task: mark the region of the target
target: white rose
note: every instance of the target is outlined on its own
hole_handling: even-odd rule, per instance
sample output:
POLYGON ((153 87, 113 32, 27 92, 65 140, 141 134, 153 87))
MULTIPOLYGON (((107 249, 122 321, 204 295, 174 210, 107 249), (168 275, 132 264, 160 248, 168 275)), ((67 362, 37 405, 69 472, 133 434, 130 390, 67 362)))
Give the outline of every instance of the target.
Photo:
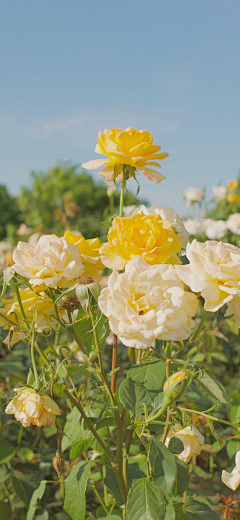
POLYGON ((240 213, 235 213, 231 215, 230 215, 227 221, 227 226, 228 228, 232 233, 240 235, 240 213))
POLYGON ((220 220, 206 219, 206 224, 205 233, 208 238, 213 239, 220 239, 225 235, 226 235, 228 229, 227 222, 222 220, 220 220))
POLYGON ((187 231, 190 235, 200 235, 205 232, 205 219, 193 219, 189 218, 185 220, 184 219, 183 223, 187 231))
POLYGON ((214 241, 208 241, 201 243, 195 239, 192 243, 187 245, 186 251, 186 255, 190 262, 188 265, 174 266, 180 278, 195 292, 200 292, 205 301, 204 307, 206 311, 210 311, 215 312, 226 303, 228 304, 226 315, 234 314, 237 325, 240 326, 240 249, 230 244, 214 241))
POLYGON ((13 259, 14 263, 13 267, 17 273, 24 277, 28 278, 32 286, 46 286, 52 288, 58 286, 62 287, 66 284, 71 284, 72 280, 82 275, 84 268, 79 250, 77 246, 70 244, 63 238, 59 238, 54 234, 41 236, 36 245, 23 242, 19 242, 16 249, 13 253, 13 259))
POLYGON ((144 215, 148 215, 155 214, 160 215, 163 221, 167 221, 171 223, 174 229, 175 233, 179 235, 183 242, 184 246, 187 242, 189 237, 189 233, 188 233, 186 228, 176 212, 172 208, 168 207, 163 207, 159 205, 155 205, 148 208, 141 204, 138 208, 136 208, 133 214, 144 213, 144 215))
POLYGON ((212 189, 214 197, 214 200, 216 203, 220 201, 225 199, 227 194, 227 187, 221 186, 215 186, 217 187, 213 187, 212 189))
POLYGON ((194 425, 188 426, 183 428, 179 425, 180 429, 174 428, 172 430, 168 435, 165 442, 165 444, 167 447, 172 437, 176 437, 182 441, 184 446, 184 450, 178 455, 177 454, 178 458, 187 463, 189 462, 193 455, 198 455, 201 451, 201 447, 204 443, 204 437, 194 425))
POLYGON ((235 459, 235 466, 232 471, 231 473, 227 472, 224 470, 222 471, 222 475, 221 477, 224 484, 234 491, 235 491, 240 484, 240 452, 239 450, 236 454, 235 459))
POLYGON ((187 207, 191 206, 193 203, 197 202, 201 202, 204 196, 204 195, 203 191, 197 188, 191 187, 189 187, 189 188, 183 191, 184 199, 185 197, 185 202, 187 207))
POLYGON ((98 300, 99 309, 109 318, 110 328, 119 338, 122 343, 127 346, 142 349, 150 347, 155 339, 170 340, 183 340, 188 338, 195 323, 191 318, 196 314, 198 303, 197 297, 192 293, 184 291, 184 286, 177 274, 174 266, 161 264, 149 265, 141 257, 137 257, 127 263, 124 274, 113 271, 109 279, 108 287, 103 289, 98 300))

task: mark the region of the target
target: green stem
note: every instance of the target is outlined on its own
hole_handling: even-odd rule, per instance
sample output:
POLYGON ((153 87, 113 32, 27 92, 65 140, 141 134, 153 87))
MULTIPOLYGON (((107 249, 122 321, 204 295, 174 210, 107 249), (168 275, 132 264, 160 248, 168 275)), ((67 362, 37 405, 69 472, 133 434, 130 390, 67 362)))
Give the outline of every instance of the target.
POLYGON ((133 433, 133 430, 128 430, 128 433, 126 442, 124 450, 123 467, 123 475, 126 487, 127 487, 127 491, 129 489, 128 482, 128 460, 129 450, 131 445, 133 433))
POLYGON ((185 345, 186 346, 187 346, 195 340, 199 335, 203 327, 205 321, 208 316, 210 311, 205 311, 205 313, 202 318, 196 330, 193 335, 190 339, 185 345))
POLYGON ((219 419, 213 416, 207 414, 203 412, 198 411, 185 408, 178 406, 178 409, 194 414, 197 414, 205 417, 218 422, 221 423, 226 424, 238 429, 239 431, 239 424, 232 422, 227 421, 222 419, 219 419))
POLYGON ((21 427, 20 427, 17 441, 17 445, 21 445, 22 436, 24 428, 22 424, 21 427))
POLYGON ((106 464, 103 464, 102 468, 103 480, 103 489, 105 505, 108 507, 109 506, 108 495, 108 490, 105 484, 104 485, 104 481, 106 477, 106 464))
POLYGON ((17 323, 15 323, 1 313, 0 312, 0 317, 2 318, 7 322, 13 326, 18 329, 20 329, 20 328, 17 323))
POLYGON ((45 355, 41 350, 36 341, 35 342, 35 347, 37 351, 42 358, 45 363, 48 367, 48 368, 52 370, 52 367, 50 363, 45 355))
POLYGON ((120 199, 119 216, 122 217, 123 215, 124 197, 124 192, 126 181, 126 175, 124 165, 123 167, 123 177, 121 189, 120 199))
POLYGON ((94 491, 97 497, 105 512, 108 517, 108 515, 109 513, 99 493, 95 485, 95 484, 91 485, 88 485, 88 487, 92 488, 94 491))
POLYGON ((29 330, 29 325, 28 325, 24 309, 22 303, 19 289, 17 285, 15 285, 15 289, 18 302, 20 310, 21 315, 26 328, 29 330))
POLYGON ((31 356, 32 364, 34 375, 35 381, 35 385, 34 385, 37 392, 39 390, 41 386, 37 369, 35 358, 35 351, 34 353, 35 345, 35 330, 34 327, 32 331, 31 344, 31 356))

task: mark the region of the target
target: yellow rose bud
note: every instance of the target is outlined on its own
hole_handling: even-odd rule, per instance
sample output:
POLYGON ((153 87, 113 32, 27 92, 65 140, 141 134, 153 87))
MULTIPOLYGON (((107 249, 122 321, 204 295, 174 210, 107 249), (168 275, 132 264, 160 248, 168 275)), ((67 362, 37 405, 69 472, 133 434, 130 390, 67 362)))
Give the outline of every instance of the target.
POLYGON ((174 384, 174 383, 177 384, 184 379, 185 379, 186 373, 185 371, 179 371, 174 374, 169 378, 167 380, 163 388, 164 393, 165 392, 167 388, 168 388, 174 384))
POLYGON ((99 174, 104 177, 109 185, 113 184, 115 177, 117 181, 122 181, 122 167, 127 164, 130 176, 134 176, 136 169, 141 171, 148 179, 158 183, 162 181, 165 177, 158 171, 154 168, 161 168, 157 161, 167 157, 169 153, 158 153, 161 147, 153 144, 153 136, 148 132, 144 130, 139 131, 130 127, 123 131, 115 128, 111 130, 105 129, 103 133, 99 131, 98 138, 98 143, 94 152, 107 156, 107 159, 98 159, 82 164, 82 167, 91 170, 104 166, 99 174))
POLYGON ((181 260, 177 257, 177 253, 181 250, 183 243, 181 239, 175 232, 172 225, 169 221, 163 219, 156 213, 146 215, 141 212, 130 217, 117 217, 113 220, 112 225, 108 233, 108 242, 102 245, 100 251, 103 264, 111 269, 122 270, 128 262, 138 256, 142 257, 148 264, 181 264, 181 260))
POLYGON ((49 425, 54 428, 55 424, 55 416, 60 414, 60 410, 57 404, 46 394, 42 395, 31 388, 23 387, 14 391, 18 391, 17 396, 13 398, 7 406, 5 412, 8 414, 14 414, 15 417, 25 428, 31 424, 39 426, 44 426, 49 425))
POLYGON ((234 190, 236 189, 238 185, 238 181, 234 179, 235 180, 230 180, 228 181, 228 185, 227 185, 229 190, 234 190))

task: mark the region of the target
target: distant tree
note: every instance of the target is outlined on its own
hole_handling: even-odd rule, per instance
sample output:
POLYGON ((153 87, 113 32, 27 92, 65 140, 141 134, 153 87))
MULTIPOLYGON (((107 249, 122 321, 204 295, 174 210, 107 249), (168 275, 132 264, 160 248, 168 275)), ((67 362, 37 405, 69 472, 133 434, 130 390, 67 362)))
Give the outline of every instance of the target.
POLYGON ((0 240, 5 239, 11 232, 9 234, 10 228, 16 229, 20 223, 19 216, 19 211, 17 203, 16 198, 10 195, 4 185, 0 185, 0 211, 1 215, 0 222, 0 240))
MULTIPOLYGON (((83 171, 79 173, 79 166, 68 163, 58 163, 46 173, 42 172, 31 172, 33 183, 30 188, 23 187, 18 200, 22 221, 28 226, 44 233, 55 233, 61 236, 66 229, 76 230, 81 231, 86 238, 90 238, 98 236, 104 238, 107 232, 107 226, 105 222, 107 218, 106 207, 109 207, 109 199, 107 193, 107 185, 101 181, 96 183, 91 176, 83 171)), ((130 193, 126 195, 126 205, 139 204, 139 202, 135 196, 130 193)), ((119 195, 114 196, 116 209, 119 202, 119 195)))

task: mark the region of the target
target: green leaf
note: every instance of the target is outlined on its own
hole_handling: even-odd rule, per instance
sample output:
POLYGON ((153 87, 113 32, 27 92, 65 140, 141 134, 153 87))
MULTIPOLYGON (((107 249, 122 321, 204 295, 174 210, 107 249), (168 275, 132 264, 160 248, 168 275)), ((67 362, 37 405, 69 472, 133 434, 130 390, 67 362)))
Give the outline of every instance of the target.
POLYGON ((184 504, 183 508, 186 513, 189 520, 220 520, 220 518, 207 504, 193 500, 190 500, 184 504))
POLYGON ((132 379, 132 380, 143 384, 147 390, 154 391, 161 391, 163 383, 165 379, 166 370, 164 361, 158 360, 157 361, 153 361, 143 364, 139 364, 132 367, 128 372, 127 377, 132 379))
POLYGON ((237 452, 238 451, 240 451, 240 440, 236 440, 232 439, 227 443, 227 453, 229 458, 233 458, 237 452))
POLYGON ((168 449, 174 454, 179 454, 184 450, 184 446, 182 441, 176 437, 172 437, 168 445, 168 449))
POLYGON ((7 466, 4 466, 0 467, 0 484, 6 481, 10 476, 10 474, 6 467, 7 466))
POLYGON ((188 485, 189 484, 190 476, 188 467, 185 463, 185 462, 180 459, 176 457, 177 469, 177 494, 180 495, 184 492, 188 485))
POLYGON ((239 395, 235 395, 235 397, 230 408, 229 409, 229 416, 231 420, 237 423, 240 423, 240 397, 239 395))
POLYGON ((33 487, 23 480, 14 476, 12 476, 12 484, 15 491, 19 497, 24 503, 27 507, 29 506, 30 500, 33 493, 33 487))
POLYGON ((123 502, 120 490, 118 484, 117 478, 115 472, 110 468, 108 468, 106 472, 106 476, 104 480, 104 483, 113 495, 116 500, 118 506, 120 506, 124 503, 123 502))
POLYGON ((202 375, 201 373, 197 378, 198 381, 202 387, 206 390, 208 394, 215 398, 222 403, 224 403, 229 404, 230 402, 228 393, 226 391, 219 381, 212 375, 210 377, 210 374, 204 371, 202 371, 202 375))
POLYGON ((91 462, 80 461, 80 462, 73 466, 71 471, 68 476, 65 480, 65 494, 64 507, 65 511, 69 514, 72 520, 84 520, 86 511, 86 502, 85 493, 87 482, 89 475, 91 467, 91 462))
POLYGON ((144 412, 141 403, 145 403, 148 406, 151 402, 151 396, 147 389, 140 383, 135 382, 129 377, 120 383, 119 392, 119 397, 120 401, 126 408, 130 413, 132 415, 136 417, 144 412))
POLYGON ((37 515, 35 518, 35 520, 49 520, 49 514, 47 510, 45 510, 41 515, 37 515))
POLYGON ((166 507, 166 514, 164 520, 175 520, 176 518, 176 513, 174 508, 169 502, 166 507))
POLYGON ((11 511, 9 504, 5 502, 1 501, 0 502, 0 520, 9 520, 11 511))
POLYGON ((170 451, 165 445, 156 439, 152 439, 150 446, 150 454, 149 458, 152 469, 152 476, 154 481, 162 490, 165 493, 171 494, 175 486, 176 479, 177 475, 177 459, 170 451))
POLYGON ((25 461, 30 461, 32 460, 34 456, 34 451, 27 447, 22 447, 17 450, 17 455, 21 458, 27 460, 25 461))
POLYGON ((0 445, 0 464, 2 464, 8 462, 12 459, 16 452, 16 450, 13 446, 6 442, 5 442, 0 445))
POLYGON ((166 499, 160 488, 154 483, 149 481, 148 479, 142 479, 136 481, 131 488, 128 497, 126 508, 126 520, 164 520, 166 511, 166 499))
POLYGON ((1 360, 0 363, 0 369, 4 369, 10 371, 20 371, 18 370, 25 371, 26 369, 26 368, 21 361, 9 361, 1 360))
MULTIPOLYGON (((74 330, 79 341, 80 341, 89 355, 92 346, 94 343, 93 332, 93 328, 91 320, 89 316, 85 313, 83 309, 80 308, 77 315, 76 320, 77 323, 74 326, 74 330)), ((107 321, 105 316, 101 314, 98 316, 97 329, 99 339, 101 345, 109 333, 109 327, 105 326, 107 321)))
POLYGON ((42 480, 38 488, 33 492, 30 502, 29 507, 27 514, 26 520, 32 520, 37 507, 37 501, 41 499, 43 497, 45 490, 47 481, 46 480, 42 480))
POLYGON ((109 515, 111 516, 103 517, 102 517, 97 520, 120 520, 118 519, 123 517, 121 515, 121 517, 117 515, 109 515))
POLYGON ((229 328, 231 332, 235 335, 238 335, 239 333, 239 329, 234 319, 232 319, 228 318, 230 319, 225 319, 225 323, 229 328))
POLYGON ((70 460, 74 460, 78 457, 88 449, 92 442, 92 435, 87 439, 83 439, 79 441, 76 442, 73 446, 70 452, 70 460))
POLYGON ((64 428, 64 433, 67 434, 63 436, 61 441, 61 445, 62 451, 64 451, 79 438, 81 437, 81 430, 79 422, 81 417, 81 415, 79 411, 75 406, 68 415, 67 418, 64 428))

